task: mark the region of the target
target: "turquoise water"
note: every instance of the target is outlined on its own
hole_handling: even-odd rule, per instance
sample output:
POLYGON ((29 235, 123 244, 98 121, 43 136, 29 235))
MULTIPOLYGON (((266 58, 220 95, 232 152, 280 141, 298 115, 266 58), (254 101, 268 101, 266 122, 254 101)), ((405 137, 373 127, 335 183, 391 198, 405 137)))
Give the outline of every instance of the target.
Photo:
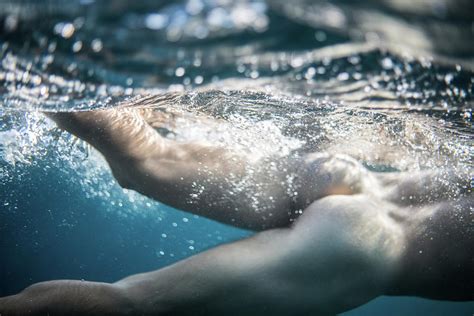
MULTIPOLYGON (((243 1, 133 1, 54 1, 1 1, 0 6, 0 187, 0 296, 15 293, 35 282, 53 279, 78 279, 114 281, 130 274, 157 269, 218 244, 251 234, 179 211, 118 187, 102 158, 85 144, 58 130, 38 110, 70 111, 114 106, 137 95, 150 93, 164 95, 159 105, 182 117, 181 123, 169 128, 177 140, 206 139, 228 145, 253 147, 266 153, 276 149, 265 145, 277 141, 279 153, 316 149, 353 155, 369 167, 396 170, 415 170, 449 165, 472 171, 473 146, 472 111, 474 88, 474 24, 471 1, 243 1), (194 119, 196 114, 216 117, 227 124, 224 132, 194 119), (236 133, 241 136, 238 145, 232 137, 236 133)), ((473 315, 474 303, 437 302, 413 298, 388 298, 382 297, 346 315, 473 315)))

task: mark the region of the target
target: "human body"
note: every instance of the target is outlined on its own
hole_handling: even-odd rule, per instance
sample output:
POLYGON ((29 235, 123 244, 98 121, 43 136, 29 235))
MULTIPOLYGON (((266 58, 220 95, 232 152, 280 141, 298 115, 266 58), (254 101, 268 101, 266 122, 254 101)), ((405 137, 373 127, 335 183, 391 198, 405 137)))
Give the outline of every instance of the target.
POLYGON ((228 224, 261 232, 247 239, 220 246, 159 270, 129 277, 112 284, 75 281, 54 281, 36 284, 17 295, 0 299, 0 315, 120 315, 318 315, 335 314, 361 305, 380 295, 411 295, 450 300, 473 300, 474 279, 472 219, 472 199, 464 177, 452 172, 422 172, 415 174, 370 172, 351 157, 311 153, 292 160, 265 158, 256 160, 244 153, 202 143, 180 143, 161 137, 147 122, 151 113, 145 109, 128 107, 94 112, 50 114, 58 125, 90 143, 103 154, 120 184, 169 205, 228 224), (235 179, 246 178, 249 185, 240 190, 235 179))

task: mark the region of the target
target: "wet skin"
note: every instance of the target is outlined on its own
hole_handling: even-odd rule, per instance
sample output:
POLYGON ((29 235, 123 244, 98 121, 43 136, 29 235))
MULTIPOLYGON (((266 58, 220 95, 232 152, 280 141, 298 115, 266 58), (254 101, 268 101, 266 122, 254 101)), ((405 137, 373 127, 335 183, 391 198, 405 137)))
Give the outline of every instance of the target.
POLYGON ((33 285, 16 295, 0 299, 1 315, 226 315, 322 315, 339 313, 359 306, 381 295, 409 295, 446 300, 472 300, 474 291, 472 280, 474 275, 472 208, 473 202, 467 175, 451 170, 442 170, 411 173, 377 173, 369 171, 349 156, 312 153, 286 159, 267 157, 258 159, 242 152, 205 143, 179 143, 162 137, 150 124, 153 119, 153 110, 135 107, 123 107, 92 112, 48 114, 59 126, 87 141, 103 154, 117 180, 121 185, 174 207, 228 224, 259 232, 250 238, 217 247, 157 271, 131 276, 112 284, 74 281, 51 281, 33 285))

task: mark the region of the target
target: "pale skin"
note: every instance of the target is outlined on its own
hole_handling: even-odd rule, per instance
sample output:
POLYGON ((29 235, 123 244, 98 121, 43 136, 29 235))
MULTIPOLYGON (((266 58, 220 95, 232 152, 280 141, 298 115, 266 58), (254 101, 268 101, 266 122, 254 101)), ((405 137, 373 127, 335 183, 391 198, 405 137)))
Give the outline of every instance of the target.
POLYGON ((231 225, 257 231, 253 237, 216 247, 157 271, 131 276, 112 284, 69 280, 45 282, 33 285, 18 294, 0 299, 0 315, 317 315, 331 315, 355 308, 381 295, 409 295, 445 300, 474 300, 474 273, 472 211, 473 201, 466 175, 451 171, 407 173, 373 173, 350 157, 312 153, 293 159, 255 159, 248 154, 210 144, 180 143, 162 137, 150 124, 153 114, 149 109, 127 107, 98 111, 55 114, 49 115, 60 127, 87 141, 103 154, 118 182, 125 187, 177 208, 231 225), (246 179, 244 187, 239 179, 246 179))

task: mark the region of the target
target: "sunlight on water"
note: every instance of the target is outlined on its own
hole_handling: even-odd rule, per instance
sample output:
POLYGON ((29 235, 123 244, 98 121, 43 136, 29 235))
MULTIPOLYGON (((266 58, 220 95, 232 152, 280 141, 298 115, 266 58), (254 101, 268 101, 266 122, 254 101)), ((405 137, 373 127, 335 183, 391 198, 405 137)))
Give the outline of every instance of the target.
MULTIPOLYGON (((95 212, 105 216, 113 215, 112 238, 104 248, 118 246, 120 252, 145 250, 151 252, 153 269, 159 264, 164 265, 247 233, 210 225, 198 216, 176 212, 159 203, 118 185, 103 157, 86 143, 57 128, 42 112, 82 111, 126 106, 143 108, 151 112, 148 122, 162 136, 180 142, 209 143, 249 154, 255 161, 268 159, 267 170, 247 167, 243 177, 228 173, 225 183, 230 188, 221 199, 243 200, 257 213, 271 209, 277 197, 262 195, 266 188, 256 187, 254 179, 263 173, 269 179, 278 172, 288 173, 284 179, 288 196, 296 200, 295 176, 278 163, 286 158, 300 158, 307 152, 350 155, 371 170, 382 171, 453 170, 472 179, 474 156, 472 117, 474 90, 474 8, 470 0, 368 0, 364 1, 326 0, 184 0, 176 1, 22 0, 0 1, 0 177, 2 215, 16 215, 11 227, 19 227, 10 266, 16 266, 16 254, 31 244, 33 252, 50 247, 49 243, 28 239, 45 232, 29 232, 35 219, 20 223, 29 206, 46 232, 55 226, 54 238, 63 233, 68 236, 82 220, 92 227, 102 225, 95 212), (131 228, 141 220, 147 224, 136 231, 131 228), (122 238, 136 238, 128 247, 122 238), (59 201, 49 201, 49 192, 59 201), (46 205, 35 205, 37 199, 46 205)), ((207 179, 201 183, 193 182, 189 202, 197 201, 215 176, 212 171, 202 169, 207 179)), ((138 269, 133 254, 129 268, 116 263, 118 255, 113 260, 113 277, 138 269)), ((91 266, 104 255, 98 244, 91 266)), ((79 237, 86 240, 94 233, 80 230, 79 237)), ((8 225, 0 222, 0 227, 8 232, 8 225)))
MULTIPOLYGON (((165 5, 147 12, 146 7, 133 11, 119 5, 114 9, 126 14, 106 20, 107 11, 99 4, 77 3, 74 10, 64 12, 52 1, 49 9, 32 14, 28 10, 36 7, 34 2, 22 7, 13 3, 5 4, 4 32, 1 51, 2 61, 0 70, 2 127, 0 141, 2 182, 10 181, 19 175, 12 166, 33 164, 40 159, 49 159, 51 164, 66 163, 68 172, 81 179, 85 192, 89 195, 104 197, 105 203, 114 193, 119 204, 141 199, 143 205, 150 202, 129 192, 125 194, 114 183, 102 159, 86 145, 57 130, 39 111, 71 111, 112 107, 121 104, 139 104, 142 96, 155 95, 149 103, 164 115, 156 127, 167 130, 167 136, 182 141, 206 141, 253 152, 257 158, 272 155, 286 156, 300 152, 317 151, 348 154, 371 166, 405 170, 446 167, 470 169, 473 160, 472 137, 472 102, 474 76, 469 63, 443 57, 432 57, 422 50, 404 50, 390 44, 390 34, 386 30, 393 27, 392 18, 400 8, 385 12, 377 29, 360 23, 362 8, 326 4, 322 6, 303 1, 289 7, 283 2, 243 1, 218 6, 212 1, 189 0, 178 4, 165 5), (270 23, 282 18, 270 10, 288 15, 287 27, 299 28, 290 21, 295 19, 319 28, 311 38, 320 49, 269 50, 268 42, 277 41, 278 28, 269 28, 270 23), (327 37, 335 38, 349 24, 363 33, 378 34, 378 43, 343 43, 344 36, 352 37, 358 34, 344 34, 338 45, 326 45, 327 37), (246 32, 254 33, 257 39, 239 39, 246 32), (35 24, 35 32, 29 37, 22 36, 35 24), (212 40, 229 37, 227 45, 212 40), (38 22, 44 14, 51 16, 48 21, 38 22), (133 45, 138 41, 147 41, 149 45, 133 45), (176 49, 175 42, 188 45, 176 49)), ((132 202, 126 210, 148 209, 132 202)))

